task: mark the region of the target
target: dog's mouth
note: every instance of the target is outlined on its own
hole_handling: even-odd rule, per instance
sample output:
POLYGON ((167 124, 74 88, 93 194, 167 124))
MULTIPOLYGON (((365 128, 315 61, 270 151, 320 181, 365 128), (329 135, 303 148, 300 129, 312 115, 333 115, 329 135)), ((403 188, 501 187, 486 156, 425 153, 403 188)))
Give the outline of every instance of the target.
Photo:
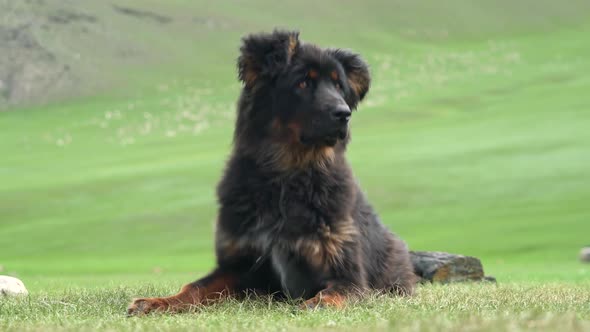
POLYGON ((338 137, 336 136, 329 136, 324 138, 324 144, 327 146, 331 146, 329 147, 335 146, 338 140, 338 137))
POLYGON ((341 129, 321 137, 310 137, 303 135, 300 138, 301 143, 305 145, 316 145, 333 147, 337 144, 339 140, 344 140, 347 136, 347 129, 341 129))

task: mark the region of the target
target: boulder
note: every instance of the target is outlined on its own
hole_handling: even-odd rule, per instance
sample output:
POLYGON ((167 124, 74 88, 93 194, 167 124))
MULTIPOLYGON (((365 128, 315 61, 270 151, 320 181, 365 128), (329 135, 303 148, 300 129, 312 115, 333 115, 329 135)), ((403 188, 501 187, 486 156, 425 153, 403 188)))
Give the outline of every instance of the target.
POLYGON ((0 294, 4 296, 24 296, 28 295, 28 292, 24 285, 22 281, 16 278, 8 276, 4 276, 0 275, 0 294))

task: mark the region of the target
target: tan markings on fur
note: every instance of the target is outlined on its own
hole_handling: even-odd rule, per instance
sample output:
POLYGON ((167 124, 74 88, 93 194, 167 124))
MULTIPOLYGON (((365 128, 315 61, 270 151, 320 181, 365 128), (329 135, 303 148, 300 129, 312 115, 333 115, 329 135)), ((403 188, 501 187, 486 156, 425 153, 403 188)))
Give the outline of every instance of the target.
POLYGON ((346 303, 346 296, 340 293, 332 291, 321 291, 315 296, 310 299, 306 300, 301 307, 305 309, 314 309, 318 307, 325 306, 340 309, 344 308, 346 303))
POLYGON ((333 80, 338 80, 338 73, 336 71, 332 71, 331 74, 332 81, 333 80))
POLYGON ((343 250, 343 248, 347 242, 352 242, 358 233, 358 231, 353 222, 352 218, 348 218, 338 223, 333 224, 330 230, 328 237, 324 238, 323 244, 324 244, 327 257, 334 264, 341 263, 343 250))
POLYGON ((297 122, 293 121, 289 123, 288 123, 287 127, 289 130, 290 138, 289 136, 289 141, 292 143, 298 143, 301 132, 301 124, 297 122))
POLYGON ((355 72, 351 72, 348 76, 348 80, 349 84, 355 93, 359 96, 363 93, 363 91, 367 89, 369 82, 368 80, 361 75, 359 75, 355 72))
POLYGON ((146 314, 153 311, 165 311, 176 312, 185 311, 196 305, 201 305, 208 304, 229 296, 233 295, 233 290, 239 279, 235 275, 227 274, 217 276, 206 285, 202 286, 196 286, 189 284, 184 286, 178 294, 172 296, 159 298, 148 298, 136 299, 128 308, 128 314, 146 314))
POLYGON ((217 246, 222 255, 230 257, 230 256, 234 256, 238 254, 243 248, 238 243, 238 241, 234 241, 226 238, 222 239, 217 240, 217 246))
POLYGON ((333 147, 306 147, 297 143, 291 144, 281 144, 274 149, 272 155, 273 160, 282 170, 295 169, 299 169, 314 165, 323 170, 327 170, 333 162, 335 158, 335 153, 333 147))
POLYGON ((245 77, 246 85, 250 87, 254 84, 256 79, 257 79, 257 74, 252 70, 250 70, 245 73, 245 77))
POLYGON ((281 123, 280 119, 277 117, 271 122, 270 127, 273 133, 275 141, 270 147, 267 146, 261 147, 265 157, 269 159, 268 161, 282 170, 299 169, 313 165, 326 172, 336 157, 335 148, 326 146, 320 147, 311 147, 303 145, 300 141, 301 131, 302 130, 300 122, 296 119, 292 120, 285 125, 281 123))
POLYGON ((169 303, 171 307, 176 307, 180 310, 184 305, 205 304, 232 295, 234 286, 237 282, 236 276, 230 275, 223 275, 217 277, 209 282, 206 286, 196 287, 190 284, 184 286, 178 294, 165 298, 164 299, 169 303))
POLYGON ((358 231, 353 222, 352 218, 348 218, 340 222, 335 223, 331 226, 323 224, 318 231, 317 236, 304 237, 297 240, 294 246, 296 251, 300 252, 302 256, 306 257, 311 265, 317 267, 329 268, 331 266, 341 264, 344 258, 343 254, 346 244, 354 241, 358 231))
POLYGON ((279 132, 281 130, 282 126, 279 118, 277 117, 275 117, 272 122, 271 125, 272 129, 277 132, 279 132))
POLYGON ((308 71, 308 76, 309 78, 314 79, 318 78, 319 74, 317 70, 312 69, 308 71))
POLYGON ((217 223, 215 233, 215 242, 216 248, 223 256, 227 257, 234 256, 240 254, 243 250, 248 249, 244 239, 237 238, 229 235, 222 229, 218 227, 219 223, 217 223))
POLYGON ((257 69, 254 61, 250 57, 246 57, 248 58, 245 58, 244 71, 243 78, 246 85, 246 86, 251 87, 255 82, 257 78, 257 69))
POLYGON ((290 36, 289 37, 288 46, 287 51, 288 59, 289 63, 291 59, 294 55, 298 45, 298 40, 296 36, 292 35, 290 36))

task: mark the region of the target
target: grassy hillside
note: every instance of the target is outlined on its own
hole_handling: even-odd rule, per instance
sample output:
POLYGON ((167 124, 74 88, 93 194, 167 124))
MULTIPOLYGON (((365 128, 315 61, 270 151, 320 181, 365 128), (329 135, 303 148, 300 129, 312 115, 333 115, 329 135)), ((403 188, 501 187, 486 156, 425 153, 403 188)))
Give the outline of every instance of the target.
POLYGON ((357 176, 385 223, 401 235, 413 249, 450 251, 482 257, 488 273, 502 280, 587 280, 590 269, 575 260, 580 246, 590 243, 590 97, 588 93, 590 65, 590 5, 585 1, 570 1, 567 5, 551 1, 453 1, 432 5, 409 1, 381 3, 369 1, 260 2, 243 7, 223 2, 147 1, 118 1, 118 8, 104 2, 34 2, 4 22, 15 24, 29 15, 50 22, 47 29, 33 24, 31 34, 61 64, 71 67, 70 91, 56 93, 63 101, 28 107, 16 107, 0 114, 0 261, 5 273, 17 275, 39 290, 59 278, 78 285, 97 285, 113 280, 121 283, 162 278, 180 284, 213 266, 212 235, 216 209, 214 189, 229 150, 235 103, 240 87, 235 78, 235 62, 240 35, 277 26, 299 28, 303 39, 328 46, 350 47, 362 53, 373 68, 374 87, 353 120, 353 139, 349 155, 357 176), (63 12, 88 15, 94 19, 61 23, 50 15, 70 17, 63 12))

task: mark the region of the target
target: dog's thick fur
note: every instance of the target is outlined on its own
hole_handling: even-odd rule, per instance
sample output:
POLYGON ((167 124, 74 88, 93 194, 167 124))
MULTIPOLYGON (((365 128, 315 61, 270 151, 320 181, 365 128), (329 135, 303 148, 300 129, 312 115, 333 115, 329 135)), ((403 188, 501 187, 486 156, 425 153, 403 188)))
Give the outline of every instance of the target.
POLYGON ((364 290, 375 289, 406 295, 413 294, 415 279, 406 244, 382 225, 360 189, 345 158, 345 149, 349 140, 348 119, 369 90, 370 76, 366 63, 356 54, 341 49, 323 49, 311 44, 301 43, 296 32, 275 31, 269 34, 250 35, 244 38, 238 63, 239 77, 244 84, 239 103, 233 150, 224 175, 218 187, 219 209, 216 232, 217 268, 207 276, 186 286, 176 296, 138 299, 129 306, 128 314, 140 314, 155 311, 178 311, 228 296, 239 296, 249 291, 305 300, 301 307, 312 308, 321 305, 342 307, 350 296, 362 294, 364 290))

